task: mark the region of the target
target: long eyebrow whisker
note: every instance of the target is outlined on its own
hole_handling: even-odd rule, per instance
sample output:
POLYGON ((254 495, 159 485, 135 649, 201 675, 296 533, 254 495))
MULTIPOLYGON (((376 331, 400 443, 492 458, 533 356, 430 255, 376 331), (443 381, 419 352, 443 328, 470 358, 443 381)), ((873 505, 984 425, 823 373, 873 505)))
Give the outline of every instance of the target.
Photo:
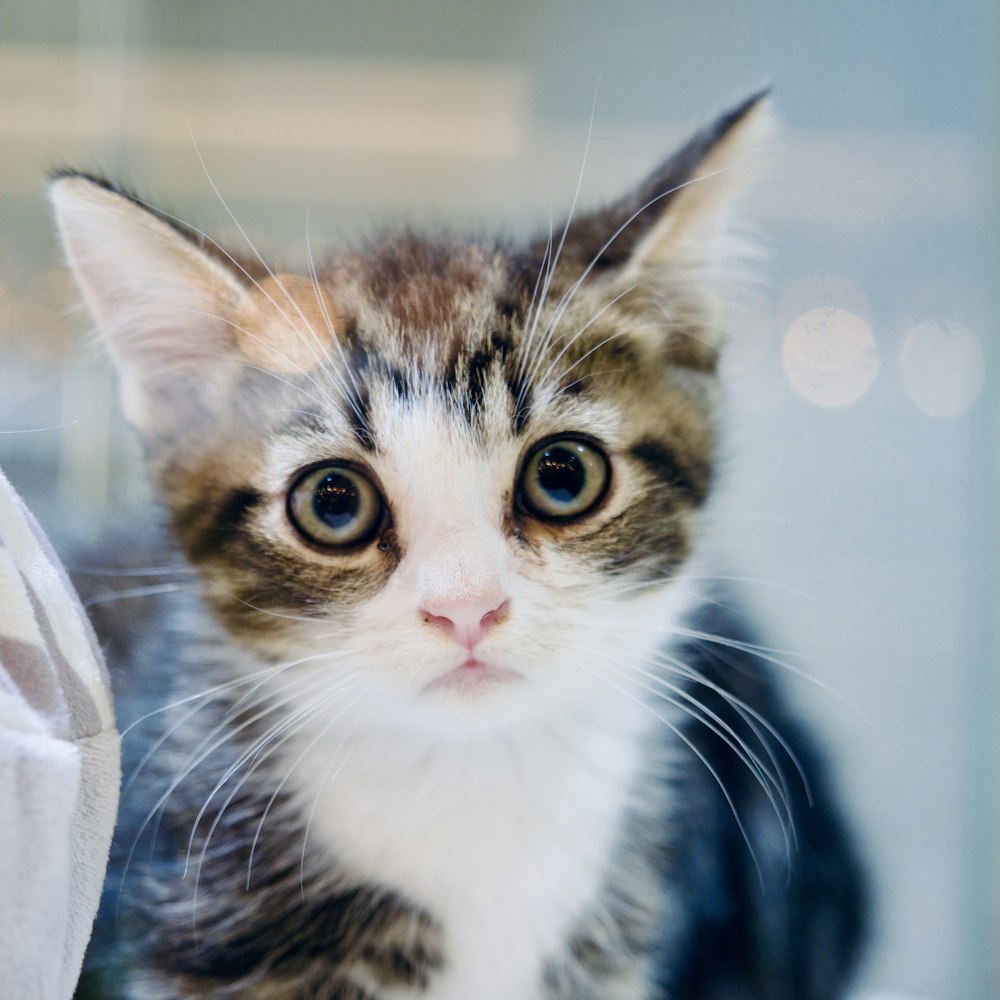
MULTIPOLYGON (((551 376, 556 365, 587 330, 606 312, 624 297, 634 290, 634 285, 623 290, 606 303, 580 328, 570 337, 566 341, 560 350, 551 361, 544 374, 536 380, 542 385, 546 385, 551 376)), ((559 382, 573 371, 576 367, 605 345, 624 335, 624 331, 618 330, 604 338, 584 354, 573 362, 560 376, 559 382)), ((531 373, 534 378, 537 369, 531 373)))
POLYGON ((531 356, 531 347, 547 288, 547 283, 551 276, 551 269, 546 268, 553 251, 553 239, 552 220, 550 215, 547 241, 539 266, 531 299, 525 320, 527 335, 521 349, 517 370, 519 390, 515 405, 515 412, 521 413, 527 391, 526 367, 531 356), (541 288, 541 298, 537 297, 541 288))
POLYGON ((362 391, 352 364, 346 354, 337 332, 322 292, 312 247, 309 225, 309 217, 307 213, 306 234, 307 258, 315 297, 322 314, 330 339, 337 351, 347 377, 351 383, 349 387, 344 377, 339 371, 334 373, 345 399, 360 424, 364 425, 366 421, 356 402, 362 391))
MULTIPOLYGON (((267 274, 281 290, 286 300, 296 311, 305 328, 313 332, 309 323, 297 301, 277 279, 274 272, 251 239, 224 198, 212 177, 191 126, 188 120, 188 130, 193 147, 206 178, 214 193, 251 251, 267 274)), ((302 336, 301 330, 275 300, 256 280, 251 278, 257 288, 267 299, 289 326, 302 336)))
MULTIPOLYGON (((551 254, 553 238, 550 220, 549 238, 546 249, 546 255, 550 255, 550 262, 546 271, 541 293, 522 356, 522 363, 529 356, 531 343, 534 337, 538 318, 546 302, 550 285, 556 271, 572 222, 581 191, 593 133, 593 129, 600 87, 600 75, 595 88, 587 134, 581 165, 571 206, 564 224, 558 245, 551 254)), ((519 369, 519 378, 523 384, 526 379, 523 364, 519 369)), ((544 269, 544 257, 539 274, 544 269)))

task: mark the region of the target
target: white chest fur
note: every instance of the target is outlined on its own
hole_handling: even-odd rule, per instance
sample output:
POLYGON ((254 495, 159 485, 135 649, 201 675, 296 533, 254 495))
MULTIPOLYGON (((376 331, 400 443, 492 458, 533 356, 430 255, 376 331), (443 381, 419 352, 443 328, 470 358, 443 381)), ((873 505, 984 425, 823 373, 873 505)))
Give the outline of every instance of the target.
POLYGON ((623 811, 634 786, 640 730, 648 723, 634 705, 613 704, 600 708, 601 715, 525 725, 518 730, 473 741, 362 733, 339 772, 326 739, 307 749, 310 733, 302 733, 295 757, 305 753, 290 779, 307 813, 312 810, 309 842, 327 848, 344 868, 359 879, 391 889, 425 911, 443 928, 446 967, 422 996, 435 1000, 532 1000, 540 995, 544 963, 562 951, 572 930, 599 892, 623 811))

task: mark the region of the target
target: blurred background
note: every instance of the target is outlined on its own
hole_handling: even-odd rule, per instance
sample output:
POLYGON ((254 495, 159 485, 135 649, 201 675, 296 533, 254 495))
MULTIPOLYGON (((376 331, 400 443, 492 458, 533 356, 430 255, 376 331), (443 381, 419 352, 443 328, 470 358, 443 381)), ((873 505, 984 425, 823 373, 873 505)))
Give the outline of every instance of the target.
POLYGON ((759 273, 734 312, 725 373, 730 393, 722 491, 712 511, 711 541, 797 672, 793 692, 835 751, 836 770, 871 863, 877 888, 878 927, 861 985, 862 996, 963 1000, 1000 996, 998 910, 997 654, 1000 603, 998 491, 998 126, 1000 16, 988 0, 796 0, 599 3, 586 0, 435 0, 347 3, 336 0, 35 0, 0 4, 0 464, 60 544, 76 543, 116 512, 145 502, 135 446, 117 421, 112 374, 92 344, 61 265, 44 197, 46 171, 63 164, 106 173, 191 223, 239 246, 242 238, 219 194, 261 251, 293 265, 325 242, 359 237, 394 219, 521 235, 544 228, 570 206, 594 115, 581 199, 592 206, 622 191, 717 112, 768 83, 785 127, 767 175, 747 200, 747 218, 762 235, 759 273))

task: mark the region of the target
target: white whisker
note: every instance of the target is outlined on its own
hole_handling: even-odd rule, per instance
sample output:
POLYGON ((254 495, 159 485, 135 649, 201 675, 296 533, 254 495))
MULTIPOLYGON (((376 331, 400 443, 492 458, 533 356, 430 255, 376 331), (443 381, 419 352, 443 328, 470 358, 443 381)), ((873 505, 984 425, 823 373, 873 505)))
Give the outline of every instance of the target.
MULTIPOLYGON (((594 314, 588 322, 568 338, 560 350, 551 361, 544 374, 536 380, 543 386, 547 384, 554 368, 572 346, 603 314, 611 308, 626 295, 633 291, 635 286, 630 286, 622 291, 603 306, 594 314)), ((560 376, 559 382, 573 371, 577 366, 607 344, 620 337, 625 335, 624 331, 616 330, 574 361, 560 376)))
POLYGON ((167 567, 120 568, 83 565, 68 565, 69 572, 79 575, 119 578, 134 577, 171 576, 178 575, 192 577, 196 575, 194 570, 187 566, 167 567))
POLYGON ((352 687, 354 682, 364 672, 356 670, 339 677, 333 685, 324 676, 300 678, 305 684, 295 685, 292 693, 282 699, 269 696, 267 707, 235 728, 229 735, 251 728, 261 719, 298 701, 304 695, 316 689, 328 688, 316 701, 280 718, 239 755, 221 776, 206 797, 193 822, 189 838, 184 870, 186 876, 198 829, 214 797, 238 771, 247 766, 246 772, 232 790, 220 808, 204 839, 201 855, 203 861, 212 837, 227 808, 254 772, 284 741, 275 744, 275 740, 337 699, 340 694, 352 687))
MULTIPOLYGON (((754 777, 772 806, 786 842, 786 853, 791 851, 791 841, 794 837, 794 823, 784 782, 767 768, 756 752, 752 750, 727 722, 684 689, 667 681, 655 673, 632 664, 627 664, 625 668, 608 666, 620 678, 638 674, 652 683, 632 680, 644 691, 667 702, 693 718, 712 732, 728 746, 754 777), (791 839, 789 835, 789 825, 792 829, 791 839)), ((621 652, 613 649, 609 653, 621 652)))
MULTIPOLYGON (((552 230, 550 221, 549 237, 546 249, 546 256, 550 256, 549 266, 546 271, 541 293, 534 316, 530 324, 522 355, 522 364, 519 368, 519 378, 524 384, 527 380, 523 364, 524 360, 530 356, 538 318, 546 302, 550 285, 556 271, 573 219, 581 191, 592 137, 600 86, 600 75, 595 90, 582 160, 573 199, 557 246, 554 253, 548 254, 552 247, 552 230)), ((539 274, 545 269, 545 256, 539 274)))
POLYGON ((247 868, 247 889, 251 883, 253 860, 261 832, 270 810, 287 782, 296 769, 315 746, 339 720, 341 716, 365 694, 372 690, 374 685, 371 681, 332 717, 305 748, 288 770, 269 798, 257 825, 251 846, 247 868))
POLYGON ((648 209, 658 202, 682 189, 723 172, 729 168, 722 168, 689 179, 666 190, 649 199, 631 214, 626 219, 601 246, 591 259, 575 282, 569 286, 557 305, 542 338, 539 356, 551 345, 563 316, 580 288, 597 265, 603 255, 625 230, 648 209))
POLYGON ((84 608, 89 608, 117 600, 138 598, 185 591, 193 591, 198 589, 198 584, 189 582, 187 583, 174 583, 154 584, 103 593, 88 598, 82 602, 84 608))
POLYGON ((634 694, 597 671, 580 664, 581 669, 607 684, 665 725, 677 738, 683 742, 708 770, 726 800, 756 869, 762 889, 766 888, 763 871, 751 840, 730 793, 717 771, 701 751, 683 732, 679 727, 644 701, 638 698, 634 694))
POLYGON ((346 354, 322 293, 315 262, 309 229, 309 217, 307 213, 306 234, 307 260, 316 300, 322 314, 331 341, 338 353, 345 373, 351 384, 348 387, 344 374, 335 371, 333 373, 339 384, 344 397, 361 425, 365 423, 364 415, 359 410, 356 399, 362 393, 352 364, 346 354))
MULTIPOLYGON (((351 757, 363 733, 363 726, 359 725, 362 711, 367 708, 371 700, 371 696, 359 706, 356 719, 354 721, 355 735, 343 758, 337 766, 335 771, 332 770, 345 743, 351 727, 345 727, 345 733, 337 747, 331 755, 331 760, 317 788, 307 819, 303 833, 300 860, 300 894, 305 900, 305 871, 308 841, 311 828, 322 793, 337 779, 351 757)), ((303 757, 312 749, 313 744, 306 748, 303 757)), ((250 876, 248 865, 248 885, 250 876)), ((322 732, 315 743, 323 736, 322 732)), ((297 761, 293 768, 297 766, 297 761)))

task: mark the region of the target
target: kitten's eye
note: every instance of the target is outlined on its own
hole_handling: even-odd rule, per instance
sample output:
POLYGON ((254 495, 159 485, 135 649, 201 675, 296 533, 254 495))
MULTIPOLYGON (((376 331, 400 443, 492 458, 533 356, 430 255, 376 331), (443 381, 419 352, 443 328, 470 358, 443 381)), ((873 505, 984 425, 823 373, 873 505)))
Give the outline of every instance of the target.
POLYGON ((582 440, 573 438, 562 438, 544 443, 529 456, 522 471, 519 486, 520 501, 529 514, 543 520, 555 521, 575 519, 589 513, 603 498, 609 485, 610 471, 607 456, 594 445, 582 440))
POLYGON ((372 539, 383 523, 385 508, 378 491, 366 476, 350 466, 332 463, 312 470, 300 477, 288 494, 288 515, 293 524, 308 540, 325 547, 348 548, 364 544, 372 539))

